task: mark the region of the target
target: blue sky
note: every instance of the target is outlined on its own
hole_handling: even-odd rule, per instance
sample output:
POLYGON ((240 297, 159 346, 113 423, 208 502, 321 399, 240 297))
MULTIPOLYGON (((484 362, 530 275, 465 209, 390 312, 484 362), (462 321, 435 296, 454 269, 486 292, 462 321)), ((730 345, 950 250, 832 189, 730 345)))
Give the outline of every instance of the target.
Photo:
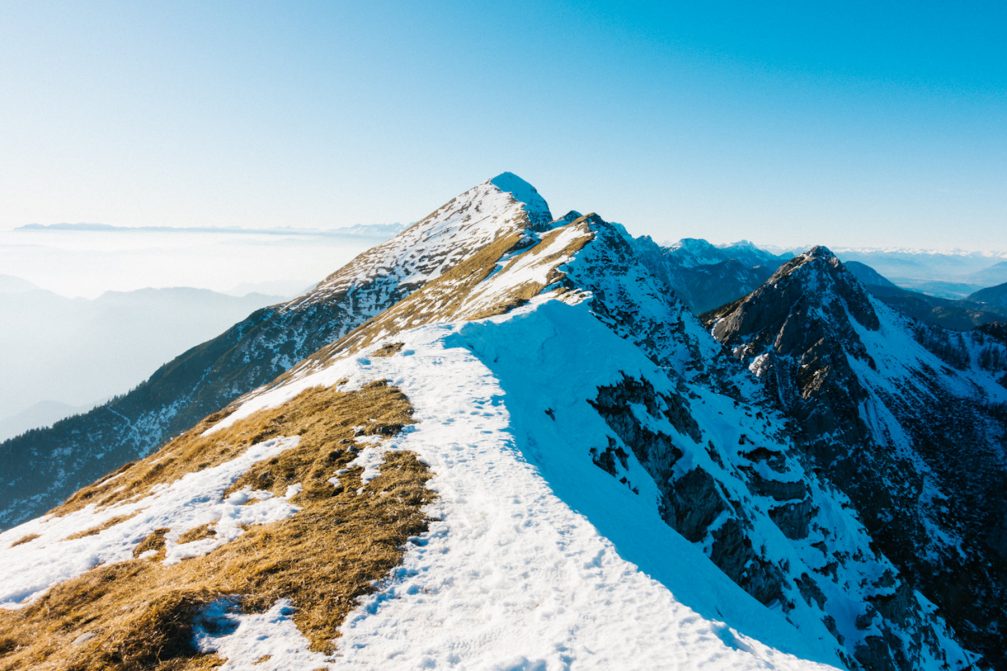
POLYGON ((1002 3, 710 3, 555 2, 175 3, 0 2, 0 229, 32 222, 96 221, 119 225, 236 226, 333 226, 415 220, 460 190, 506 169, 535 183, 556 211, 591 210, 662 239, 699 235, 719 242, 745 238, 768 244, 1007 249, 1007 6, 1002 3))

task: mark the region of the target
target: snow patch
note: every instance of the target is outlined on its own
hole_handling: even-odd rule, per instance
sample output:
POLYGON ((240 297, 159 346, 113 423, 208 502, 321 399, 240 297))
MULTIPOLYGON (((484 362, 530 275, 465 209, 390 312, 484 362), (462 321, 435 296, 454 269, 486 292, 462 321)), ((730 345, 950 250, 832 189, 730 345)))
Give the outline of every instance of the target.
POLYGON ((501 191, 508 193, 517 201, 523 204, 533 224, 547 224, 553 219, 546 201, 531 184, 511 172, 504 172, 489 181, 501 191))
POLYGON ((215 653, 226 660, 219 671, 244 671, 252 668, 258 671, 289 671, 293 669, 329 669, 325 655, 310 650, 306 639, 291 618, 295 610, 288 599, 280 599, 266 612, 259 614, 246 614, 238 612, 235 604, 227 600, 217 600, 202 612, 194 628, 196 641, 200 650, 207 653, 215 653))

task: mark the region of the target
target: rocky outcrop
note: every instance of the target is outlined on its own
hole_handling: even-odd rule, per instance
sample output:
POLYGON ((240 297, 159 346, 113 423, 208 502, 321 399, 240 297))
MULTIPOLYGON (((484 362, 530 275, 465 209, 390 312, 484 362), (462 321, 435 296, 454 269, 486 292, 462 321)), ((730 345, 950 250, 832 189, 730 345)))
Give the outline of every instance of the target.
MULTIPOLYGON (((964 640, 984 653, 992 666, 1007 666, 1001 644, 1005 623, 987 616, 1007 599, 1002 531, 1007 504, 1007 465, 1004 454, 1004 403, 1007 397, 998 386, 1004 364, 1002 344, 989 334, 955 333, 907 319, 871 297, 829 250, 818 247, 782 266, 760 289, 709 317, 710 331, 755 373, 778 406, 793 420, 798 444, 815 468, 850 497, 877 545, 924 595, 933 601, 964 640)), ((891 643, 883 637, 866 643, 861 655, 872 660, 891 643)))

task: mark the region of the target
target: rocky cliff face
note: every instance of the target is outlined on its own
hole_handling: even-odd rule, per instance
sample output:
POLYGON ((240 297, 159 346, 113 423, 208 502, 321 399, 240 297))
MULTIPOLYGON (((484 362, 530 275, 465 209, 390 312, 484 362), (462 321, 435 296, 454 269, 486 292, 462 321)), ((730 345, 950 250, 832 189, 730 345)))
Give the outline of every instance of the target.
POLYGON ((709 318, 712 333, 757 376, 785 414, 794 419, 798 445, 815 468, 850 497, 877 545, 922 593, 935 602, 964 640, 982 650, 994 665, 1003 666, 1003 623, 987 616, 1007 597, 1003 537, 1006 475, 1004 447, 1006 395, 1002 385, 1003 345, 983 333, 952 333, 906 319, 872 297, 828 250, 818 247, 782 266, 761 288, 709 318))
MULTIPOLYGON (((592 311, 602 323, 645 353, 673 383, 673 391, 660 392, 646 379, 624 377, 619 383, 600 388, 591 402, 619 439, 593 449, 591 460, 629 488, 634 481, 625 464, 628 454, 635 455, 662 492, 656 506, 666 523, 698 546, 724 572, 760 602, 779 609, 806 628, 808 618, 830 632, 848 665, 869 668, 918 668, 945 659, 948 633, 931 621, 924 603, 853 518, 843 523, 844 532, 836 534, 835 519, 844 517, 844 503, 791 440, 789 424, 749 375, 728 358, 660 276, 648 239, 635 240, 620 227, 589 215, 593 238, 564 269, 569 285, 588 293, 592 311)), ((840 310, 851 310, 875 329, 879 319, 853 279, 847 276, 840 289, 862 300, 826 305, 824 320, 836 320, 840 310)), ((790 306, 801 299, 796 293, 778 302, 790 306)), ((823 248, 812 252, 838 264, 823 248)), ((802 263, 797 259, 780 270, 781 274, 802 263)))

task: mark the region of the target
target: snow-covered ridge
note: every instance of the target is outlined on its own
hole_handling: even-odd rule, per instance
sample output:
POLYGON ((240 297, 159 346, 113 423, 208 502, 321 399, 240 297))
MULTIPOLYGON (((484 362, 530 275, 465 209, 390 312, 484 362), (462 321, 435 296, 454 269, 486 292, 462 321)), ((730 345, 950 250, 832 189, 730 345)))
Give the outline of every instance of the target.
MULTIPOLYGON (((565 276, 563 292, 547 286, 548 263, 532 273, 547 292, 532 300, 532 307, 460 328, 450 342, 474 351, 500 380, 508 408, 533 406, 519 416, 538 419, 526 438, 534 449, 524 457, 543 468, 550 463, 550 451, 571 440, 569 458, 555 463, 555 474, 572 469, 571 459, 581 459, 587 471, 621 491, 630 491, 659 521, 663 533, 687 533, 720 568, 768 605, 783 609, 781 628, 794 628, 823 643, 819 654, 834 659, 868 658, 867 646, 901 626, 900 635, 933 637, 940 646, 903 652, 922 666, 943 659, 958 669, 966 659, 923 598, 905 603, 902 626, 870 610, 870 600, 913 592, 899 581, 895 567, 872 551, 868 537, 854 515, 788 453, 794 449, 782 436, 783 422, 720 391, 728 385, 754 397, 741 380, 723 379, 714 362, 718 348, 688 311, 636 259, 636 244, 623 229, 593 216, 556 228, 543 238, 542 245, 566 249, 563 237, 578 238, 586 225, 593 239, 572 256, 521 250, 503 261, 485 281, 465 290, 481 304, 494 304, 527 273, 532 259, 549 259, 565 276), (651 434, 674 444, 664 456, 651 456, 652 463, 633 462, 630 455, 646 446, 620 442, 630 436, 604 428, 592 438, 577 432, 588 416, 600 419, 586 402, 604 385, 636 375, 681 406, 695 426, 688 430, 657 421, 644 409, 633 413, 651 434), (758 571, 743 569, 722 546, 742 541, 761 550, 744 560, 758 566, 758 571), (682 489, 709 482, 676 504, 665 485, 649 489, 654 482, 681 482, 682 489), (579 387, 571 381, 596 368, 608 377, 579 387), (714 511, 707 522, 688 521, 689 507, 714 511), (629 367, 613 354, 623 347, 639 363, 629 367), (672 505, 681 506, 685 518, 674 523, 666 518, 672 505), (486 325, 478 345, 464 336, 479 325, 486 325), (578 409, 570 426, 562 409, 573 401, 578 409), (573 319, 554 316, 570 309, 583 316, 573 319), (672 471, 655 470, 667 458, 675 464, 672 471), (517 360, 501 371, 498 366, 517 355, 517 360), (600 459, 600 449, 619 458, 600 459), (646 374, 636 372, 650 356, 646 374), (836 566, 830 557, 846 557, 836 566), (540 324, 529 330, 516 325, 540 324), (660 373, 653 363, 668 367, 660 373), (546 430, 561 424, 556 434, 546 430), (564 381, 552 391, 554 380, 564 381)), ((311 386, 356 378, 341 362, 357 356, 361 366, 393 371, 397 357, 379 359, 348 346, 328 351, 326 364, 297 369, 281 385, 249 397, 218 427, 285 400, 311 386)), ((591 510, 599 489, 571 484, 559 497, 579 511, 591 510)), ((369 326, 386 338, 405 339, 402 356, 415 357, 408 331, 390 329, 380 319, 369 326)), ((619 536, 619 529, 588 515, 610 540, 622 539, 632 549, 640 540, 619 536)), ((794 263, 797 268, 814 259, 827 262, 831 255, 823 248, 794 263)), ((450 313, 431 312, 429 329, 451 321, 450 313)), ((643 569, 652 576, 661 576, 668 566, 644 562, 643 569)), ((392 376, 393 383, 408 386, 410 382, 392 376)), ((640 537, 654 539, 654 531, 642 532, 640 537)), ((420 300, 433 285, 414 296, 420 300)))
MULTIPOLYGON (((809 644, 780 617, 764 610, 662 522, 651 502, 655 494, 635 495, 592 464, 583 445, 603 441, 608 429, 585 401, 570 402, 602 383, 618 381, 621 371, 654 371, 653 364, 590 317, 585 304, 571 307, 547 298, 477 329, 462 324, 433 326, 398 334, 404 347, 393 357, 375 357, 370 351, 335 359, 327 367, 251 399, 238 415, 281 404, 304 388, 341 382, 349 389, 383 378, 402 389, 415 404, 417 427, 392 441, 390 448, 416 451, 437 475, 430 484, 440 495, 430 515, 436 520, 426 538, 408 551, 403 568, 376 595, 364 601, 344 626, 335 663, 338 668, 406 667, 517 668, 701 668, 806 669, 822 667, 759 641, 766 638, 794 653, 839 663, 827 650, 809 644), (551 408, 563 422, 547 434, 554 445, 528 443, 545 435, 520 425, 508 400, 517 391, 479 361, 515 341, 525 342, 534 363, 530 369, 515 360, 502 365, 537 388, 534 415, 547 425, 553 421, 538 407, 551 408), (542 346, 556 333, 579 333, 579 346, 596 364, 580 368, 564 387, 545 388, 537 377, 574 372, 542 346), (668 558, 657 580, 626 559, 602 532, 621 526, 623 539, 649 539, 658 555, 668 558), (572 486, 593 493, 592 511, 610 510, 608 521, 576 512, 564 498, 572 486)), ((644 487, 648 475, 636 465, 636 482, 644 487)), ((532 399, 517 393, 512 399, 522 406, 532 399)))
MULTIPOLYGON (((317 386, 354 390, 385 380, 408 396, 415 424, 364 445, 350 464, 364 468, 363 486, 382 471, 382 456, 408 451, 417 455, 433 474, 429 531, 409 540, 402 563, 353 608, 332 657, 311 650, 295 624, 296 603, 280 599, 264 613, 242 613, 238 600, 219 599, 204 610, 196 628, 200 648, 224 656, 228 668, 302 668, 306 667, 534 669, 569 668, 839 668, 964 669, 973 663, 930 601, 877 549, 851 502, 814 471, 789 437, 787 421, 759 383, 775 373, 771 356, 760 359, 758 380, 724 352, 668 285, 663 250, 594 215, 542 223, 544 202, 526 182, 506 173, 459 196, 396 238, 363 255, 288 310, 302 309, 337 293, 373 319, 230 407, 208 434, 261 410, 280 407, 317 386)), ((791 262, 776 280, 806 279, 801 305, 825 322, 877 307, 858 293, 859 307, 829 288, 835 257, 821 247, 791 262)), ((276 519, 299 514, 289 500, 296 492, 254 500, 251 506, 276 506, 276 519)), ((862 316, 842 332, 843 337, 882 338, 887 316, 876 329, 862 316)), ((94 543, 129 549, 120 535, 133 517, 96 533, 94 543)), ((180 560, 176 529, 170 525, 166 560, 180 560)), ((145 500, 170 492, 175 502, 189 500, 171 484, 145 500)), ((213 505, 222 505, 220 483, 207 485, 213 505)), ((53 573, 31 595, 64 578, 53 573)), ((72 515, 29 522, 41 527, 72 515)), ((116 519, 111 509, 91 512, 116 519)), ((328 483, 341 487, 339 470, 328 483)))

